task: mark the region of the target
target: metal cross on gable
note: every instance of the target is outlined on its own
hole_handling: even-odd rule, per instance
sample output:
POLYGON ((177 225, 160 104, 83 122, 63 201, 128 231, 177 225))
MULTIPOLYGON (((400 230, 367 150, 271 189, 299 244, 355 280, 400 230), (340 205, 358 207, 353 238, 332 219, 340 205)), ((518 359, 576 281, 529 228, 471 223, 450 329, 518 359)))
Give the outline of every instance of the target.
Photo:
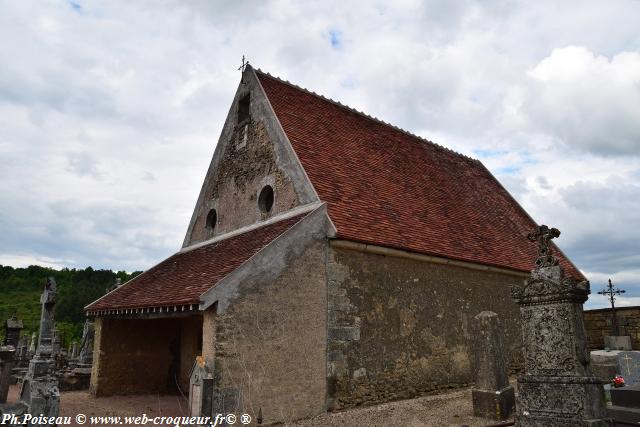
POLYGON ((603 295, 607 295, 609 299, 611 304, 612 320, 612 335, 618 335, 618 325, 616 313, 615 308, 615 299, 616 301, 615 295, 620 295, 625 293, 625 290, 615 288, 612 283, 611 279, 608 280, 608 286, 602 290, 597 293, 603 295))
POLYGON ((551 239, 556 238, 560 236, 560 231, 555 228, 551 228, 545 225, 541 225, 533 232, 528 234, 527 238, 531 241, 538 242, 538 257, 535 262, 537 268, 557 265, 558 261, 553 254, 550 244, 551 239))
POLYGON ((240 70, 242 75, 242 79, 241 83, 244 84, 244 72, 246 68, 247 65, 249 65, 249 62, 245 60, 245 56, 243 55, 242 57, 242 61, 241 66, 237 69, 240 70))

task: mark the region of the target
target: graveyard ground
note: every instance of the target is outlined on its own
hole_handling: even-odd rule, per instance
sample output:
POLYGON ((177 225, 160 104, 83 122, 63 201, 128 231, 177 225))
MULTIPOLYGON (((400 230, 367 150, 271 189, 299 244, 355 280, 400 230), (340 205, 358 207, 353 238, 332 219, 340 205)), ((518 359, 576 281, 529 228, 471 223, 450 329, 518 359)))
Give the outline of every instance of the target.
MULTIPOLYGON (((287 424, 292 427, 310 427, 365 426, 378 427, 401 426, 411 427, 450 426, 460 427, 464 425, 475 427, 489 425, 491 421, 472 416, 471 389, 467 388, 447 393, 359 408, 321 415, 314 418, 287 424)), ((86 391, 61 392, 61 416, 74 416, 79 413, 90 415, 140 415, 144 413, 150 416, 164 415, 169 416, 186 415, 187 403, 183 397, 174 395, 166 396, 147 395, 139 396, 118 396, 95 399, 86 391)), ((8 401, 17 401, 18 387, 12 385, 8 401)))

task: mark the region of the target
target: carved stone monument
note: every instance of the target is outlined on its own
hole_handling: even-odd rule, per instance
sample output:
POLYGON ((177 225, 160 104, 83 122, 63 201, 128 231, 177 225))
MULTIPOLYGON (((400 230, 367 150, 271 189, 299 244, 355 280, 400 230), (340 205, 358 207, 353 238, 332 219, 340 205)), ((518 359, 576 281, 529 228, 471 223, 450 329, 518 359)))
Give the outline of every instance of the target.
POLYGON ((473 345, 475 380, 475 385, 472 390, 472 396, 474 416, 499 420, 507 419, 511 414, 515 405, 515 396, 513 387, 509 384, 502 342, 501 330, 497 313, 489 311, 484 311, 474 317, 475 323, 473 345))
POLYGON ((524 373, 518 377, 518 390, 516 426, 528 427, 612 426, 612 421, 607 418, 602 382, 591 372, 582 312, 582 305, 590 293, 588 281, 577 283, 574 279, 565 277, 562 268, 552 253, 550 240, 560 235, 559 230, 542 225, 527 237, 539 244, 536 266, 523 286, 515 286, 512 290, 512 296, 520 306, 523 339, 524 373))
POLYGON ((48 278, 41 299, 42 309, 38 345, 35 355, 31 361, 20 394, 20 401, 26 408, 26 412, 34 416, 41 415, 48 417, 57 417, 59 412, 59 398, 58 381, 54 372, 54 360, 52 359, 53 347, 54 307, 56 300, 56 284, 54 278, 48 278))

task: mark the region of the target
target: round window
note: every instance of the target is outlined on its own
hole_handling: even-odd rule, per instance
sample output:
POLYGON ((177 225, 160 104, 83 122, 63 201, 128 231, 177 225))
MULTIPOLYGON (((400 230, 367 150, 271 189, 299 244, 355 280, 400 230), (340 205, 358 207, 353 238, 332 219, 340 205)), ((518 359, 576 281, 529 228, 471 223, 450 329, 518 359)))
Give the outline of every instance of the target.
POLYGON ((207 215, 206 222, 206 227, 212 229, 214 229, 216 225, 217 221, 217 213, 215 209, 211 209, 207 215))
POLYGON ((274 192, 272 186, 266 185, 260 192, 258 200, 258 205, 261 212, 266 213, 270 212, 273 206, 274 200, 274 192))

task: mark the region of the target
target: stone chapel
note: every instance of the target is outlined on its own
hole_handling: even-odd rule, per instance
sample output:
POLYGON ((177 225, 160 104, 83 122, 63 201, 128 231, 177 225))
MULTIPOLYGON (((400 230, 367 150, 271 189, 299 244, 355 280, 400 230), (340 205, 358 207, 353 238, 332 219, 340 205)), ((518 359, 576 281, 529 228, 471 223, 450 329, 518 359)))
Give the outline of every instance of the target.
MULTIPOLYGON (((510 287, 524 282, 537 256, 536 245, 525 238, 537 224, 481 163, 247 65, 230 108, 180 250, 86 307, 87 315, 95 319, 95 342, 91 389, 94 395, 188 392, 190 372, 198 355, 213 375, 212 412, 261 413, 265 424, 309 417, 330 410, 411 397, 439 389, 468 385, 472 380, 470 323, 476 314, 489 309, 501 317, 509 367, 517 371, 522 357, 518 306, 511 300, 510 287)), ((581 281, 584 277, 565 255, 555 250, 566 273, 581 281)))

